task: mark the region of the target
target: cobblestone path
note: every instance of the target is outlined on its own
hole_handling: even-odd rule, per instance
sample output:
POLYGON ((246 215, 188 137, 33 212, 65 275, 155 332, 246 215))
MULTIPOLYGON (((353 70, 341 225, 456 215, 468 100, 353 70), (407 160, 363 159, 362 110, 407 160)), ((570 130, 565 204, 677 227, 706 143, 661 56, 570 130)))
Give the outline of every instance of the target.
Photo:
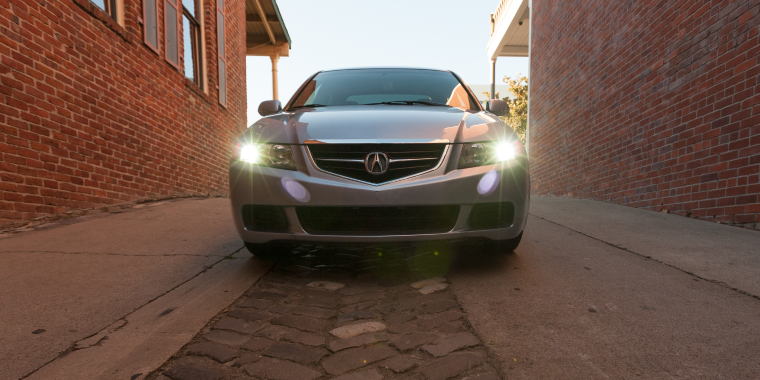
POLYGON ((218 315, 187 345, 148 378, 164 380, 208 380, 265 379, 292 380, 334 379, 345 380, 416 379, 440 380, 447 379, 489 380, 500 379, 491 363, 494 359, 470 326, 464 313, 444 277, 453 256, 446 253, 446 247, 429 247, 410 254, 401 250, 385 252, 379 248, 329 251, 318 247, 299 247, 292 257, 280 262, 242 297, 218 315))

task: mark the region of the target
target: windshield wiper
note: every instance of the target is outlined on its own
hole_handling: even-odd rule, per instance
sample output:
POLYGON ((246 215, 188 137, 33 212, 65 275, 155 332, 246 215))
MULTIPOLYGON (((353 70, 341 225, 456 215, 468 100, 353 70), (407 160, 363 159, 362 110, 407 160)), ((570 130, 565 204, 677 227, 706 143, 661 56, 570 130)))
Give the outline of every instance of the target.
POLYGON ((421 100, 407 101, 403 101, 400 100, 396 101, 390 101, 374 103, 364 104, 365 105, 381 105, 385 104, 392 105, 406 105, 421 104, 434 106, 438 106, 451 107, 447 105, 434 102, 421 100))
POLYGON ((290 109, 307 108, 328 107, 327 106, 329 105, 317 104, 304 104, 306 105, 295 106, 291 106, 290 109))

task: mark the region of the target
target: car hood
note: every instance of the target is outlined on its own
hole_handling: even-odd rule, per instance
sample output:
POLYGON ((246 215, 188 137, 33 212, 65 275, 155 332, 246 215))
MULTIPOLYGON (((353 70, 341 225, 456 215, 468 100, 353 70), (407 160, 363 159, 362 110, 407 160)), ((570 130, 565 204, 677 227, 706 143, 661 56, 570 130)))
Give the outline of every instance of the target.
POLYGON ((261 119, 249 127, 244 137, 248 141, 264 143, 299 144, 312 143, 349 143, 353 142, 376 143, 409 142, 442 142, 457 143, 496 140, 513 137, 514 133, 511 128, 505 127, 499 118, 485 112, 472 112, 456 108, 441 107, 421 105, 387 105, 355 106, 336 106, 299 110, 295 112, 285 112, 269 116, 261 119))

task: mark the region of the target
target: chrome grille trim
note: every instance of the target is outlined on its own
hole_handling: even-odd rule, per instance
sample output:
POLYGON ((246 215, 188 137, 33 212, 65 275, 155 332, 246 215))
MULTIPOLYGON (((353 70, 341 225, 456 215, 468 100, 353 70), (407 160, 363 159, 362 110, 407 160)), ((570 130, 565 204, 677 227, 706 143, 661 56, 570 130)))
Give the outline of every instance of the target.
POLYGON ((450 140, 446 139, 373 139, 308 139, 303 141, 303 144, 307 145, 312 144, 395 144, 410 144, 429 143, 450 144, 450 140))
MULTIPOLYGON (((364 161, 365 160, 351 159, 335 159, 317 158, 316 161, 320 161, 343 162, 356 162, 363 163, 364 161)), ((390 159, 389 161, 390 163, 397 162, 424 161, 427 160, 436 160, 439 158, 413 158, 411 159, 390 159)))
MULTIPOLYGON (((451 147, 451 144, 445 144, 445 145, 440 158, 407 159, 409 160, 417 160, 421 161, 426 160, 438 160, 435 166, 427 170, 403 177, 380 183, 376 183, 365 181, 325 170, 319 167, 317 161, 359 162, 363 163, 365 160, 335 159, 315 159, 312 154, 311 150, 309 148, 309 143, 302 146, 305 148, 307 157, 312 165, 317 171, 337 177, 357 182, 374 186, 379 186, 404 180, 425 174, 431 172, 440 168, 451 147)), ((404 162, 406 159, 398 159, 394 162, 404 162)), ((389 171, 394 170, 391 167, 389 171)), ((406 144, 403 142, 399 144, 406 144)), ((363 143, 367 143, 364 140, 363 143)))
POLYGON ((389 161, 390 163, 397 162, 403 162, 418 161, 435 160, 439 158, 413 158, 411 159, 390 159, 389 161))
POLYGON ((321 158, 319 159, 315 159, 318 161, 322 161, 341 162, 354 162, 363 163, 364 161, 365 160, 351 159, 329 159, 321 158))

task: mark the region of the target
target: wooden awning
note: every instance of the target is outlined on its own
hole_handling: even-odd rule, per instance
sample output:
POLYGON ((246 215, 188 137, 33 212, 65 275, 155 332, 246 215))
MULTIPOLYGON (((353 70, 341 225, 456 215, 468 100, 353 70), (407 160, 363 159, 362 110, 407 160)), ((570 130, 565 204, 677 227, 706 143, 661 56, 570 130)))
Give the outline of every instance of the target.
POLYGON ((275 0, 246 0, 246 39, 247 55, 256 56, 289 56, 289 51, 291 43, 290 37, 275 0))
POLYGON ((491 36, 487 48, 488 56, 491 61, 495 61, 499 57, 529 57, 530 15, 529 0, 501 0, 496 11, 491 16, 491 36))

